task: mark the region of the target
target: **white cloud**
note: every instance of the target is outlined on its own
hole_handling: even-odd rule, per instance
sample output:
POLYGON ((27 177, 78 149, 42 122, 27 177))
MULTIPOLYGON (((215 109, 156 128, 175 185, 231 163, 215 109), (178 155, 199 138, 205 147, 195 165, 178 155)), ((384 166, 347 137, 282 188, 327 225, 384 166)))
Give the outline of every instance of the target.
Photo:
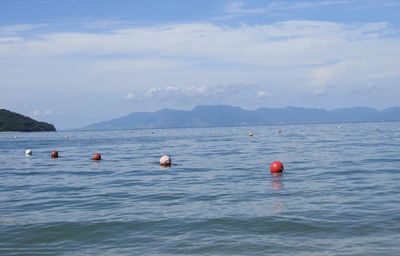
POLYGON ((201 86, 198 87, 194 86, 187 87, 165 86, 167 87, 151 88, 151 89, 147 91, 146 96, 153 99, 165 99, 173 97, 178 98, 197 97, 206 95, 208 92, 208 88, 201 86))
POLYGON ((38 110, 33 110, 32 115, 33 116, 45 116, 52 115, 54 112, 51 110, 46 110, 42 111, 38 110))
POLYGON ((135 98, 135 94, 131 92, 127 93, 123 98, 125 100, 131 100, 135 98))
POLYGON ((43 28, 49 26, 46 24, 14 24, 16 25, 0 26, 0 36, 3 35, 13 35, 18 34, 24 32, 31 31, 36 29, 43 28))
POLYGON ((229 14, 239 15, 258 14, 265 13, 266 9, 264 8, 251 8, 245 7, 245 4, 241 1, 233 1, 227 3, 224 8, 224 11, 229 14))
POLYGON ((269 92, 265 91, 259 91, 257 94, 257 98, 268 98, 272 96, 273 95, 269 92))
MULTIPOLYGON (((252 2, 236 1, 230 1, 225 4, 223 11, 227 16, 222 17, 225 18, 233 18, 238 16, 255 15, 269 14, 270 15, 277 15, 277 13, 283 13, 292 10, 317 8, 338 5, 347 5, 354 4, 354 1, 344 0, 325 0, 323 1, 269 1, 266 3, 255 6, 251 6, 247 4, 252 2)), ((360 5, 366 5, 365 1, 358 4, 360 5)))
POLYGON ((21 37, 17 37, 13 36, 15 37, 0 37, 0 43, 7 43, 14 42, 18 42, 22 41, 22 38, 21 37))

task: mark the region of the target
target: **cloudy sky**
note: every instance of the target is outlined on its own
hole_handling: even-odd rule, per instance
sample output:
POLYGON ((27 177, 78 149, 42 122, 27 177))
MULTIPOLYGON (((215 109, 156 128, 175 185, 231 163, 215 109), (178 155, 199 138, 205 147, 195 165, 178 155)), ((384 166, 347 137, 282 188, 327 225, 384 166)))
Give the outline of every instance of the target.
POLYGON ((0 5, 0 107, 19 112, 37 119, 52 122, 60 129, 82 127, 92 123, 117 117, 136 111, 152 111, 164 108, 189 109, 201 104, 229 104, 245 108, 298 106, 330 109, 355 106, 368 106, 380 109, 400 104, 400 1, 336 0, 263 1, 167 0, 152 1, 108 0, 1 0, 0 5))

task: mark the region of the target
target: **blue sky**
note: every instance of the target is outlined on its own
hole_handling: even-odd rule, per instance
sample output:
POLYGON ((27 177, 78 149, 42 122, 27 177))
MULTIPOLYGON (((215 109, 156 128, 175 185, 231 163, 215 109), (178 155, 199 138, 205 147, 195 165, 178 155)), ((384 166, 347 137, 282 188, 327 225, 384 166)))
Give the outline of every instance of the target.
POLYGON ((152 111, 164 108, 190 109, 199 104, 229 104, 247 108, 297 106, 331 109, 340 107, 369 106, 380 109, 400 104, 400 1, 352 1, 348 0, 294 1, 176 1, 26 0, 1 0, 0 8, 0 107, 19 112, 40 120, 50 121, 60 128, 82 127, 91 123, 121 116, 134 111, 152 111))

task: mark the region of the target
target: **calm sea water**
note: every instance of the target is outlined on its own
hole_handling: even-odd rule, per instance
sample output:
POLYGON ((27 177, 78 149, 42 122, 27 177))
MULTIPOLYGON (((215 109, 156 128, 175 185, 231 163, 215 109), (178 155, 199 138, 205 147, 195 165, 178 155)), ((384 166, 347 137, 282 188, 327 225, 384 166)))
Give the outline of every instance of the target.
POLYGON ((269 255, 400 255, 400 123, 369 123, 365 124, 342 124, 340 130, 337 124, 201 129, 175 129, 150 131, 146 130, 34 133, 0 133, 0 255, 269 255), (271 176, 267 167, 274 159, 284 162, 286 171, 282 177, 271 176), (158 162, 162 154, 170 155, 175 165, 170 168, 160 168, 158 162), (93 152, 100 152, 104 160, 97 162, 89 160, 93 152), (50 151, 56 148, 60 153, 60 159, 50 159, 50 151), (32 157, 25 157, 24 152, 27 147, 33 150, 32 157), (253 137, 248 136, 249 131, 255 132, 253 137))

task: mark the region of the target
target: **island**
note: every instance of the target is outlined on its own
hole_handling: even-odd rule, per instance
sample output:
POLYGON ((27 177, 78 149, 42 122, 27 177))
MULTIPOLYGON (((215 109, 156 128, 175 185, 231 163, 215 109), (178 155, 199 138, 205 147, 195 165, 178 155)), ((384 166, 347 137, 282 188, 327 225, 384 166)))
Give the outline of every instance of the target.
POLYGON ((4 109, 0 109, 0 132, 11 132, 15 131, 22 132, 26 132, 49 131, 56 131, 54 125, 44 122, 37 121, 31 118, 11 111, 4 109))

